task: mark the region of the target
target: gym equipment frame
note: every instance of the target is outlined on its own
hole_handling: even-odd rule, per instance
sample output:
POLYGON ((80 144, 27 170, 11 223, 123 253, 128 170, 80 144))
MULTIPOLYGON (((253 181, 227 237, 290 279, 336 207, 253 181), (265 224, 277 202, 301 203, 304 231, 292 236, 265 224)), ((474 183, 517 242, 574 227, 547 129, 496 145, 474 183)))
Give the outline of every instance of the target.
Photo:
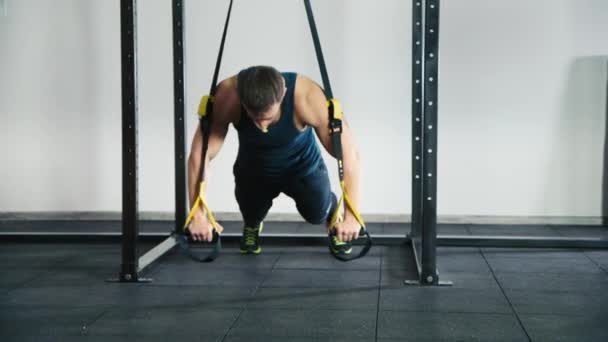
MULTIPOLYGON (((407 284, 434 285, 450 284, 442 280, 437 269, 437 246, 487 247, 608 248, 608 239, 602 238, 535 237, 515 236, 437 235, 437 190, 438 132, 439 36, 440 0, 412 0, 412 151, 412 222, 410 231, 403 235, 383 235, 374 237, 375 242, 381 244, 411 244, 418 272, 417 279, 404 281, 407 284)), ((56 232, 52 233, 4 232, 0 236, 28 240, 69 239, 121 240, 122 251, 120 272, 117 280, 121 282, 139 282, 148 280, 141 277, 145 269, 177 245, 176 235, 181 233, 187 214, 186 172, 185 99, 185 64, 184 55, 185 33, 183 0, 172 0, 173 58, 174 88, 175 188, 175 230, 168 235, 155 233, 139 234, 138 201, 138 148, 137 25, 136 0, 121 0, 121 59, 122 113, 122 233, 56 232), (157 242, 160 236, 165 240, 139 257, 138 241, 142 239, 152 239, 157 242)), ((267 242, 285 244, 324 244, 328 236, 321 234, 300 235, 286 234, 265 234, 264 238, 267 242)), ((222 238, 228 241, 237 241, 241 234, 222 234, 222 238)))

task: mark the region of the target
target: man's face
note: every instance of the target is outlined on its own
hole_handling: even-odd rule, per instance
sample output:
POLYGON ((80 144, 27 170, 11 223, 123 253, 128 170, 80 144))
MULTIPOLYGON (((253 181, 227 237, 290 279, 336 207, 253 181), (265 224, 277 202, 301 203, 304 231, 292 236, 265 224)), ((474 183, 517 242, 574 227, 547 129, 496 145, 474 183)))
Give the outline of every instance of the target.
POLYGON ((259 113, 254 113, 245 107, 247 114, 257 127, 264 132, 267 132, 269 126, 275 123, 280 119, 281 109, 281 102, 276 102, 266 111, 259 113))
POLYGON ((283 93, 281 97, 280 101, 276 102, 270 106, 268 110, 258 113, 251 112, 245 105, 245 109, 249 117, 254 123, 262 132, 267 133, 270 126, 275 123, 280 119, 281 111, 281 104, 286 93, 286 87, 283 83, 283 93))

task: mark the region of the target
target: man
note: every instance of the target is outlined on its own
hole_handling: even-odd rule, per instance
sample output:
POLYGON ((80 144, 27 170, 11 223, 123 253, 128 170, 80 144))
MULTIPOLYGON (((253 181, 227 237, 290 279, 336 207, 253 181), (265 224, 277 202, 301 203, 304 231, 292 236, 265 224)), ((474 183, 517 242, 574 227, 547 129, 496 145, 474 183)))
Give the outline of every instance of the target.
MULTIPOLYGON (((218 85, 214 101, 212 125, 210 129, 205 166, 205 170, 221 148, 231 123, 237 131, 239 139, 239 150, 233 169, 235 180, 235 194, 244 222, 243 236, 240 243, 241 254, 260 254, 259 235, 263 227, 263 221, 275 199, 281 192, 294 199, 299 213, 308 222, 314 224, 328 223, 337 203, 336 197, 331 190, 327 169, 314 136, 313 130, 326 150, 333 156, 329 125, 329 118, 325 94, 317 84, 307 77, 293 73, 282 73, 269 66, 254 66, 243 70, 236 75, 224 80, 218 85)), ((355 208, 359 202, 359 155, 347 123, 343 122, 342 142, 345 186, 355 208)), ((335 226, 336 237, 331 239, 331 249, 333 253, 349 254, 352 250, 350 241, 358 238, 360 226, 352 212, 345 206, 344 219, 335 226)), ((190 204, 194 203, 199 193, 202 139, 200 126, 194 135, 188 165, 190 204)), ((197 208, 188 230, 195 241, 212 241, 213 227, 207 218, 203 208, 197 208)), ((205 172, 206 182, 209 173, 205 172)))

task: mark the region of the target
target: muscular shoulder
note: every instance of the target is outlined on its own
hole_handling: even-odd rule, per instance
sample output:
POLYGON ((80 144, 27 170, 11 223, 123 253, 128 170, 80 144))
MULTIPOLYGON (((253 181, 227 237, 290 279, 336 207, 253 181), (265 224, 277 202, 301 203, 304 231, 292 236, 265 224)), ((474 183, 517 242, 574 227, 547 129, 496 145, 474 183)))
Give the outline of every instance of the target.
POLYGON ((295 111, 298 117, 299 121, 306 125, 316 126, 321 116, 325 116, 327 112, 320 112, 319 108, 326 108, 325 102, 326 98, 324 93, 320 86, 316 82, 304 75, 298 75, 295 89, 294 90, 294 101, 295 111))
POLYGON ((240 111, 240 103, 237 91, 237 80, 235 75, 224 80, 219 83, 215 94, 214 109, 214 114, 218 120, 228 123, 234 122, 239 117, 240 111))

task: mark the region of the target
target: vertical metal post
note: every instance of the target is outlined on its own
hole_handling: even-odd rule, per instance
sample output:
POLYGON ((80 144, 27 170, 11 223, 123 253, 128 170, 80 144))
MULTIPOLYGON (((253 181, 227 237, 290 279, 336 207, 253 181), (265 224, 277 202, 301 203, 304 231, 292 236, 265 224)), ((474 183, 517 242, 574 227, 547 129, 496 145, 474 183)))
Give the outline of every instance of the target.
POLYGON ((412 205, 412 213, 410 238, 419 237, 421 232, 422 218, 422 192, 423 188, 422 184, 423 164, 423 126, 422 122, 423 114, 423 85, 422 81, 423 71, 423 8, 421 0, 413 0, 412 17, 412 105, 412 205))
POLYGON ((421 284, 434 285, 438 284, 438 276, 436 268, 436 249, 437 229, 436 225, 437 213, 437 150, 438 122, 437 118, 438 108, 438 62, 439 20, 440 0, 427 0, 425 6, 425 14, 424 33, 425 37, 424 50, 424 116, 423 163, 424 167, 423 182, 423 203, 422 260, 421 284))
POLYGON ((174 84, 174 122, 175 174, 175 225, 176 233, 180 231, 185 222, 188 209, 187 206, 186 163, 185 158, 186 142, 185 133, 186 127, 185 118, 185 85, 184 38, 184 5, 182 0, 172 0, 173 26, 173 62, 174 84))
POLYGON ((137 115, 138 111, 137 86, 136 11, 136 0, 121 0, 121 37, 122 111, 122 186, 123 193, 122 204, 122 261, 119 281, 138 281, 138 252, 137 248, 138 228, 138 185, 137 170, 138 166, 137 135, 137 115))
MULTIPOLYGON (((602 178, 602 225, 608 229, 608 71, 606 74, 606 103, 605 101, 606 107, 604 137, 604 168, 602 178)), ((608 63, 605 64, 606 70, 608 70, 608 63)))

